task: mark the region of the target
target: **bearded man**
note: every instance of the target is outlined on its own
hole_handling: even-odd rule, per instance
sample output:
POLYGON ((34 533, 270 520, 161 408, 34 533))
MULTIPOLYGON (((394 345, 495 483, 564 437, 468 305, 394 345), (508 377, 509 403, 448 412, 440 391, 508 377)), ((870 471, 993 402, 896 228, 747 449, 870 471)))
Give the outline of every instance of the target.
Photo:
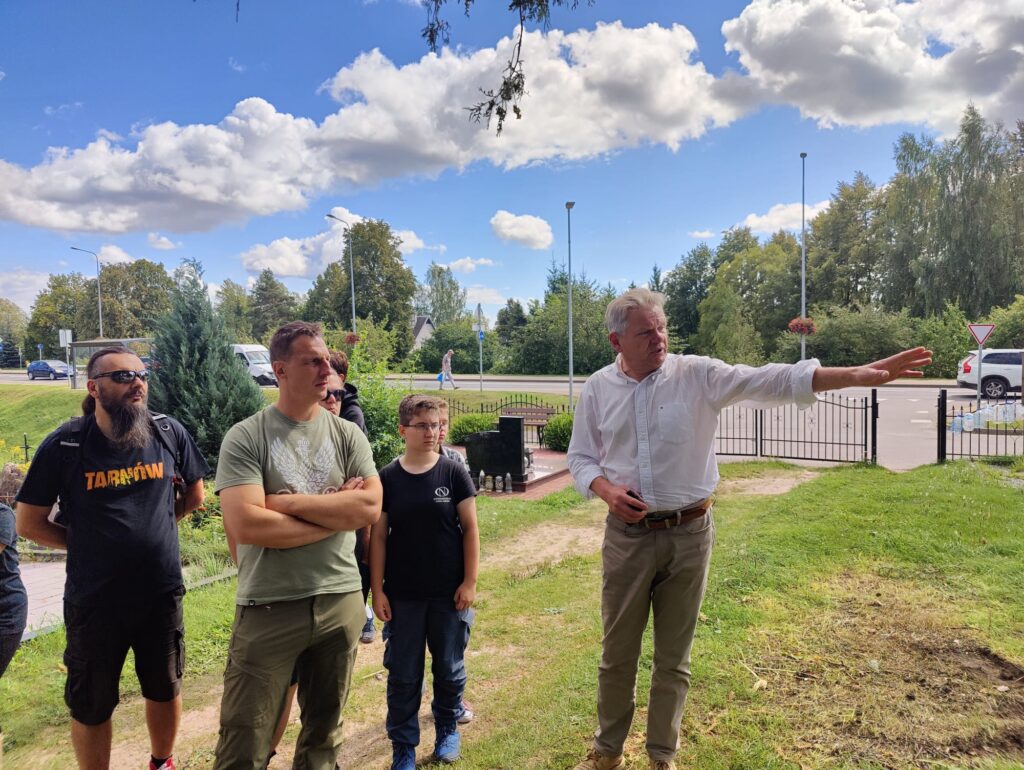
POLYGON ((67 644, 63 659, 67 669, 65 697, 72 718, 71 737, 80 768, 109 768, 113 712, 119 700, 118 682, 128 649, 133 649, 151 743, 150 770, 173 770, 172 752, 181 714, 181 680, 184 661, 183 584, 176 522, 203 502, 203 478, 210 470, 188 432, 172 418, 151 414, 147 407, 149 373, 138 356, 124 346, 105 347, 92 355, 87 365, 88 393, 82 404, 83 414, 51 433, 38 448, 16 502, 18 535, 47 546, 68 551, 64 603, 67 644), (51 521, 51 510, 59 497, 60 513, 51 521))

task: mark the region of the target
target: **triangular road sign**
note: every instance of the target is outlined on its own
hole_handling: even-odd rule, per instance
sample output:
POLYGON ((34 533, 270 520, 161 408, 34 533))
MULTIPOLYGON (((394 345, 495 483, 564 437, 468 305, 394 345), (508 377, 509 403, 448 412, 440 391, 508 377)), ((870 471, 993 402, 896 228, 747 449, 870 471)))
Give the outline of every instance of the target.
POLYGON ((983 345, 996 327, 996 324, 967 324, 970 332, 979 345, 983 345))

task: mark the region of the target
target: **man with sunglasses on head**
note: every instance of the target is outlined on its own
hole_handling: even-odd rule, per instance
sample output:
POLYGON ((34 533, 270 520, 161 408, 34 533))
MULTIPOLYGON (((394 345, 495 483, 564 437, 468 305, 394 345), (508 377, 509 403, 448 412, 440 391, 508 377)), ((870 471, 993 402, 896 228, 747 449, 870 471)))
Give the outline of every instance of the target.
POLYGON ((210 470, 188 432, 172 418, 151 414, 147 407, 148 373, 139 357, 125 346, 111 346, 93 353, 87 365, 87 394, 82 404, 83 415, 50 434, 39 447, 16 499, 18 534, 43 545, 68 551, 64 603, 67 677, 64 697, 72 716, 71 736, 80 768, 109 768, 113 712, 119 700, 119 678, 129 648, 133 649, 151 744, 150 770, 173 770, 172 752, 181 714, 181 680, 184 661, 183 584, 176 522, 203 503, 203 478, 210 470), (50 519, 52 509, 59 497, 60 524, 50 519), (174 434, 167 442, 156 432, 162 430, 174 434))

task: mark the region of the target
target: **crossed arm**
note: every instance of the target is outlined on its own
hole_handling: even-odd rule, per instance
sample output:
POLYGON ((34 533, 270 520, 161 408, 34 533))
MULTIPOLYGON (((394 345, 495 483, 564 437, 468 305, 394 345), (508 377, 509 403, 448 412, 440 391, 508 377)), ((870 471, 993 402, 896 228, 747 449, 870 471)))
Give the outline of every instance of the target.
POLYGON ((380 515, 382 489, 378 478, 373 477, 363 480, 360 488, 347 488, 325 495, 266 495, 261 485, 242 485, 223 489, 220 494, 224 526, 230 542, 273 548, 292 548, 320 541, 339 531, 350 531, 374 523, 380 515))

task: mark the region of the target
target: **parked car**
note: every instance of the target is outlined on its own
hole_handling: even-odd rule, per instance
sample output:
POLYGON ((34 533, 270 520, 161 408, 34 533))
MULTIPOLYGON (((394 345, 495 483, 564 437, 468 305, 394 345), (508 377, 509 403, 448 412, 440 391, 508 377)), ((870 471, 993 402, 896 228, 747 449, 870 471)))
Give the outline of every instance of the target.
POLYGON ((234 344, 230 347, 237 357, 258 384, 277 387, 278 383, 272 369, 269 351, 265 346, 254 344, 234 344))
POLYGON ((69 368, 65 362, 57 360, 38 360, 30 363, 27 368, 27 375, 30 380, 41 378, 53 380, 60 378, 67 378, 69 375, 69 368))
POLYGON ((1020 391, 1022 382, 1022 349, 984 349, 980 367, 977 362, 977 353, 971 353, 958 363, 957 385, 966 388, 977 389, 980 368, 982 394, 988 398, 996 399, 1002 398, 1010 391, 1020 391))

